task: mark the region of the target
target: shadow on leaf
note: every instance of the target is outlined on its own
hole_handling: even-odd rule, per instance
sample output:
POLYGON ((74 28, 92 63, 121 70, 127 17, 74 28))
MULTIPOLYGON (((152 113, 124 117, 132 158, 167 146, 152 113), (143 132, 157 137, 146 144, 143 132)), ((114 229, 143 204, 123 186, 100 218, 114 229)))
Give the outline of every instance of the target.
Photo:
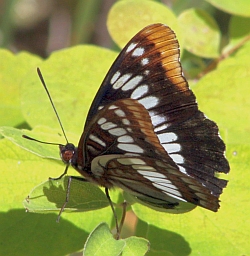
POLYGON ((171 231, 165 230, 146 223, 138 219, 137 229, 136 232, 136 236, 140 236, 145 238, 149 240, 150 242, 150 255, 164 256, 168 255, 175 256, 185 256, 190 255, 191 251, 189 244, 185 239, 185 238, 178 234, 171 231))
POLYGON ((67 220, 61 219, 59 223, 56 222, 57 216, 56 214, 35 214, 27 213, 22 210, 12 210, 6 213, 0 213, 0 255, 16 255, 20 256, 39 255, 41 256, 46 255, 56 256, 66 255, 73 252, 81 250, 88 235, 87 233, 67 220))

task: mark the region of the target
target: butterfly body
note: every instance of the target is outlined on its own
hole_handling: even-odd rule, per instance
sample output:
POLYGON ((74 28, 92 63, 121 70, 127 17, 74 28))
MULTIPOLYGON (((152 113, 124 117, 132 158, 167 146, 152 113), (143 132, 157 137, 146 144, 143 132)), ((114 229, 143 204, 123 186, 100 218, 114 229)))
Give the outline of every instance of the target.
POLYGON ((195 97, 182 73, 181 65, 179 61, 179 45, 174 33, 169 27, 161 24, 154 24, 145 28, 132 38, 119 55, 106 76, 93 102, 86 120, 85 127, 77 148, 71 146, 60 148, 62 158, 65 162, 70 164, 89 181, 106 188, 119 187, 131 195, 140 202, 154 209, 175 212, 184 212, 192 209, 197 205, 216 212, 219 207, 219 196, 226 185, 226 181, 215 177, 216 172, 229 172, 229 165, 224 155, 225 146, 218 133, 218 126, 206 117, 198 108, 195 97))

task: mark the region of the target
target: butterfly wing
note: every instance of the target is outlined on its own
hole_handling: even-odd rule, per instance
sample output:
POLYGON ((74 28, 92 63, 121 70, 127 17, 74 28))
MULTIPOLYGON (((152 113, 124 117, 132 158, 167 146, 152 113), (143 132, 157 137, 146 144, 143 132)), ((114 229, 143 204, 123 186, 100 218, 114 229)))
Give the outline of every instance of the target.
POLYGON ((218 179, 214 177, 216 172, 229 173, 229 165, 224 155, 225 149, 225 145, 219 136, 218 127, 214 122, 206 118, 204 114, 198 109, 195 97, 189 88, 186 80, 183 75, 180 62, 179 45, 174 33, 169 27, 161 24, 154 24, 145 28, 132 38, 119 55, 106 76, 93 102, 88 115, 85 129, 88 129, 90 123, 100 110, 106 106, 120 99, 130 98, 138 101, 147 111, 150 117, 154 132, 157 136, 160 143, 169 156, 175 163, 181 172, 193 177, 198 181, 209 189, 214 195, 219 196, 227 183, 225 180, 218 179))
MULTIPOLYGON (((147 110, 141 103, 134 99, 121 99, 107 105, 94 116, 81 138, 78 147, 78 163, 77 170, 89 180, 97 184, 110 188, 116 186, 121 188, 134 196, 143 203, 153 208, 179 212, 193 209, 196 204, 215 212, 219 207, 218 195, 212 195, 210 190, 185 172, 181 172, 178 166, 168 154, 160 142, 158 137, 154 131, 150 116, 147 110)), ((217 183, 219 179, 214 176, 208 181, 212 184, 217 183)))
POLYGON ((186 175, 179 171, 178 168, 160 160, 153 159, 148 157, 144 157, 117 155, 104 155, 95 158, 92 163, 92 170, 95 175, 100 175, 100 173, 107 175, 110 183, 114 186, 119 187, 133 196, 141 203, 154 209, 161 211, 165 211, 173 213, 180 213, 189 211, 195 208, 196 205, 206 208, 213 211, 217 211, 219 207, 219 201, 217 197, 211 194, 210 190, 203 186, 193 178, 186 175))

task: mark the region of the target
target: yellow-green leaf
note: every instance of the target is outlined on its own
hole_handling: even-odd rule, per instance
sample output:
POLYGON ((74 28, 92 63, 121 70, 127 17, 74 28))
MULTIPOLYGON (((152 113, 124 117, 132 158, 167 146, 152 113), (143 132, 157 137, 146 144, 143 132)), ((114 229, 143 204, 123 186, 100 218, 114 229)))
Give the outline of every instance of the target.
POLYGON ((192 8, 194 9, 189 9, 181 13, 178 18, 179 26, 182 28, 184 41, 184 47, 192 53, 202 57, 209 58, 214 58, 219 56, 220 37, 220 33, 219 28, 215 20, 208 13, 200 9, 196 9, 192 8))
POLYGON ((178 39, 181 41, 182 34, 179 28, 176 16, 173 14, 172 10, 165 5, 153 1, 143 0, 127 0, 125 1, 119 1, 114 4, 109 12, 107 24, 109 32, 116 43, 122 48, 123 48, 130 39, 143 28, 151 24, 158 23, 162 23, 167 25, 174 30, 177 35, 178 39))
POLYGON ((205 0, 208 2, 213 5, 217 8, 225 12, 227 12, 231 14, 248 17, 250 16, 250 7, 249 0, 227 1, 229 0, 205 0))
POLYGON ((0 96, 0 115, 1 117, 0 122, 0 126, 6 125, 13 126, 19 125, 25 121, 20 108, 20 102, 19 98, 20 92, 20 85, 21 81, 28 82, 25 77, 28 72, 29 76, 32 71, 29 71, 33 69, 42 61, 39 57, 26 52, 22 52, 16 55, 4 49, 0 49, 0 86, 1 93, 0 96))

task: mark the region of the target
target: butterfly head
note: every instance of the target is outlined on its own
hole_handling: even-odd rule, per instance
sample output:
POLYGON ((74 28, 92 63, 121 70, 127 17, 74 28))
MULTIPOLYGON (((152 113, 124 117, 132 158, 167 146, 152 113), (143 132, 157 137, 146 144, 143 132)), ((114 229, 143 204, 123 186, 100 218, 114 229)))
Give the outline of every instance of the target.
POLYGON ((65 144, 67 145, 59 145, 60 153, 61 158, 64 163, 69 164, 74 164, 72 163, 76 162, 77 154, 77 148, 73 145, 75 144, 69 143, 65 144))

